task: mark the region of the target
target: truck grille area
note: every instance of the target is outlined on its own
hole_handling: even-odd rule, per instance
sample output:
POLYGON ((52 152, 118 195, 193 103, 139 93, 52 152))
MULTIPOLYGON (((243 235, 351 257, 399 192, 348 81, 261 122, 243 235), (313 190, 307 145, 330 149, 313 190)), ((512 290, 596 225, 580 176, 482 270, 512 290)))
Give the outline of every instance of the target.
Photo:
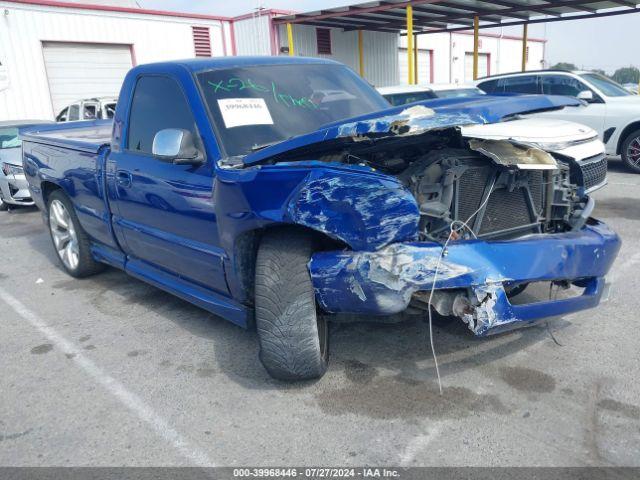
POLYGON ((570 179, 577 162, 572 165, 559 162, 551 168, 518 168, 489 160, 482 155, 455 149, 444 149, 429 153, 401 173, 398 177, 410 190, 416 199, 420 213, 419 227, 421 238, 439 241, 462 239, 482 238, 488 240, 511 239, 531 234, 562 232, 572 228, 580 228, 581 217, 578 213, 588 204, 588 199, 570 179))
POLYGON ((515 184, 504 185, 508 178, 501 174, 493 167, 470 167, 458 180, 456 199, 456 219, 466 222, 483 203, 485 192, 496 177, 496 183, 485 206, 476 214, 469 224, 479 237, 508 238, 525 234, 540 232, 542 215, 544 208, 544 174, 540 171, 525 172, 515 184))
POLYGON ((531 213, 528 207, 526 197, 527 193, 524 188, 520 188, 513 191, 502 189, 495 190, 490 197, 483 215, 479 235, 494 234, 501 231, 513 229, 533 223, 536 219, 531 217, 531 213))

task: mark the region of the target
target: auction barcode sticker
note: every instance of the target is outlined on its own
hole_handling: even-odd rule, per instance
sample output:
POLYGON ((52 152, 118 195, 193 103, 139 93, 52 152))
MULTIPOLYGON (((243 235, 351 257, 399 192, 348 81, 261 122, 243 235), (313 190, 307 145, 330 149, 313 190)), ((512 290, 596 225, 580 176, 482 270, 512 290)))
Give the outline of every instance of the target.
POLYGON ((218 103, 226 128, 251 125, 273 125, 273 120, 264 99, 262 98, 231 98, 229 99, 217 99, 218 103))

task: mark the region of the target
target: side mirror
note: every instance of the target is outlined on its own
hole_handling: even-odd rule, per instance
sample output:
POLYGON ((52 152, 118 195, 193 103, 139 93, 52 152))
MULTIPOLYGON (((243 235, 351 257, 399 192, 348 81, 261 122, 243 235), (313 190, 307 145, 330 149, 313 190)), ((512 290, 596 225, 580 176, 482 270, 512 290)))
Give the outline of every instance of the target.
POLYGON ((177 164, 189 164, 194 165, 201 164, 204 160, 203 156, 196 146, 191 132, 184 129, 164 129, 157 132, 154 137, 152 148, 152 154, 177 164))
POLYGON ((592 102, 594 99, 593 92, 590 90, 583 90, 578 93, 577 97, 579 100, 583 100, 588 102, 592 102))

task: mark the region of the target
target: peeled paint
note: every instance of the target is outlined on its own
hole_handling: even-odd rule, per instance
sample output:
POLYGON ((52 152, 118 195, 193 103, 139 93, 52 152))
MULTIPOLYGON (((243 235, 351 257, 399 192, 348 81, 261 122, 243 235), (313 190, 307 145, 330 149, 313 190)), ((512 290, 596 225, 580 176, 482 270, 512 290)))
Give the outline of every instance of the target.
POLYGON ((433 130, 485 123, 485 119, 480 115, 460 112, 454 113, 436 113, 431 109, 421 105, 417 105, 405 109, 397 114, 342 124, 338 127, 338 137, 350 137, 355 141, 371 137, 381 138, 386 135, 417 135, 433 130))

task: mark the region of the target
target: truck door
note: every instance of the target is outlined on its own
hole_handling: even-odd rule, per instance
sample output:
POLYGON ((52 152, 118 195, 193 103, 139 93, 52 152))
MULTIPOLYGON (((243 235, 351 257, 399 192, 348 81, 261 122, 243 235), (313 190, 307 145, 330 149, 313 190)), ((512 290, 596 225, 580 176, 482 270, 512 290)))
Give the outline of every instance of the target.
POLYGON ((176 164, 152 155, 153 140, 157 132, 164 129, 184 129, 191 132, 198 148, 204 153, 204 147, 190 106, 179 83, 171 76, 146 75, 138 78, 130 105, 128 134, 121 147, 110 155, 108 162, 109 199, 112 207, 114 228, 123 249, 128 256, 130 266, 173 274, 198 286, 224 293, 228 293, 223 268, 224 251, 219 247, 217 224, 213 200, 213 180, 215 172, 212 158, 199 165, 176 164))

